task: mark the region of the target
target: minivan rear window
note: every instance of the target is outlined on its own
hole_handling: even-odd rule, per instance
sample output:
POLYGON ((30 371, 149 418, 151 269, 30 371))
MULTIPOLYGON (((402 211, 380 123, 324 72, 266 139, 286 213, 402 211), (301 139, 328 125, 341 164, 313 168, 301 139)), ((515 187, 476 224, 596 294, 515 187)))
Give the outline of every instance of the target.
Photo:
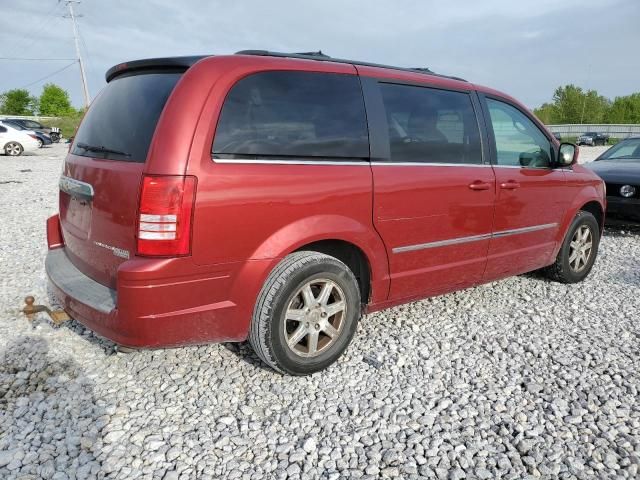
POLYGON ((183 73, 149 73, 124 76, 112 80, 92 103, 76 134, 72 153, 77 155, 123 161, 144 162, 160 115, 168 98, 183 73))
POLYGON ((241 80, 232 88, 225 101, 218 124, 212 149, 215 158, 241 158, 246 156, 271 157, 369 158, 368 134, 363 96, 358 77, 354 75, 308 72, 273 71, 254 74, 241 80))

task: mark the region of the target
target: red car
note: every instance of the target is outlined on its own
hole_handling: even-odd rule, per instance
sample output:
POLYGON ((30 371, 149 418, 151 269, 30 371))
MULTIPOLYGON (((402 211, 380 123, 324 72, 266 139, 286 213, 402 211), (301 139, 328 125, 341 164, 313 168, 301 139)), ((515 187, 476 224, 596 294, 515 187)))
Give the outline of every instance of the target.
POLYGON ((605 200, 603 182, 593 173, 576 164, 577 147, 559 142, 521 103, 497 91, 423 69, 406 69, 331 58, 323 55, 246 51, 233 55, 142 60, 117 65, 106 73, 107 85, 91 105, 72 143, 60 181, 59 214, 48 219, 47 271, 52 287, 70 316, 125 348, 144 348, 249 340, 259 357, 275 369, 290 374, 307 374, 325 368, 339 357, 352 339, 361 314, 543 268, 551 278, 567 283, 583 281, 594 264, 603 223, 605 200))

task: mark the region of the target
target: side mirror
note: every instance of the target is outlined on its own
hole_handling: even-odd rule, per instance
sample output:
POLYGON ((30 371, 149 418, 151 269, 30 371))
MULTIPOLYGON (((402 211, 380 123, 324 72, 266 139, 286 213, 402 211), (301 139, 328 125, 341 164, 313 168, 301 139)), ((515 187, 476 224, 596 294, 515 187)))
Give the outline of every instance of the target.
POLYGON ((569 143, 561 143, 558 151, 557 164, 560 167, 567 167, 577 163, 579 149, 576 145, 569 143))
POLYGON ((519 155, 519 160, 520 166, 525 167, 526 167, 534 163, 534 153, 524 152, 519 155))

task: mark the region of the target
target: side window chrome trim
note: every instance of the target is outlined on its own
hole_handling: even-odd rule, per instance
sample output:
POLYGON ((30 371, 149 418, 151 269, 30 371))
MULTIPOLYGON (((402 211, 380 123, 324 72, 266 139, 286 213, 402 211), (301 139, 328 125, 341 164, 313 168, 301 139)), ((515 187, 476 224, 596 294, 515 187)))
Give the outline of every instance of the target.
POLYGON ((547 171, 558 170, 551 167, 531 167, 527 166, 509 165, 502 165, 494 164, 490 166, 492 166, 495 168, 502 168, 515 169, 536 170, 545 170, 547 171))
POLYGON ((371 164, 373 166, 410 166, 433 167, 464 167, 483 168, 490 167, 493 165, 487 164, 481 164, 473 163, 475 164, 463 163, 448 163, 426 162, 384 162, 372 161, 371 164))
POLYGON ((370 166, 371 164, 369 160, 352 161, 328 160, 316 160, 294 159, 273 158, 273 159, 258 158, 254 159, 224 159, 212 157, 213 163, 230 164, 264 164, 287 165, 332 165, 336 166, 340 165, 347 166, 370 166))

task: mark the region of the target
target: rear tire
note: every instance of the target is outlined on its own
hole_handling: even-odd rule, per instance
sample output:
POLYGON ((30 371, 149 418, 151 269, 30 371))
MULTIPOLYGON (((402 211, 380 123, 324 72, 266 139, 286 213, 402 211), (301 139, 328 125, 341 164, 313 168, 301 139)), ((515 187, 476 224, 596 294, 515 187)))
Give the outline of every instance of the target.
POLYGON ((558 282, 569 284, 583 281, 589 274, 596 259, 600 238, 600 227, 594 215, 585 211, 579 211, 568 230, 554 264, 543 270, 547 277, 558 282))
POLYGON ((250 329, 249 340, 256 353, 267 365, 280 372, 292 375, 307 375, 326 368, 337 360, 347 347, 354 335, 361 312, 360 293, 357 281, 350 269, 341 261, 328 255, 310 251, 300 251, 287 256, 276 266, 267 279, 258 297, 250 329))
POLYGON ((5 154, 9 156, 18 156, 22 154, 24 150, 21 144, 17 142, 13 141, 9 142, 5 145, 4 150, 5 154))

